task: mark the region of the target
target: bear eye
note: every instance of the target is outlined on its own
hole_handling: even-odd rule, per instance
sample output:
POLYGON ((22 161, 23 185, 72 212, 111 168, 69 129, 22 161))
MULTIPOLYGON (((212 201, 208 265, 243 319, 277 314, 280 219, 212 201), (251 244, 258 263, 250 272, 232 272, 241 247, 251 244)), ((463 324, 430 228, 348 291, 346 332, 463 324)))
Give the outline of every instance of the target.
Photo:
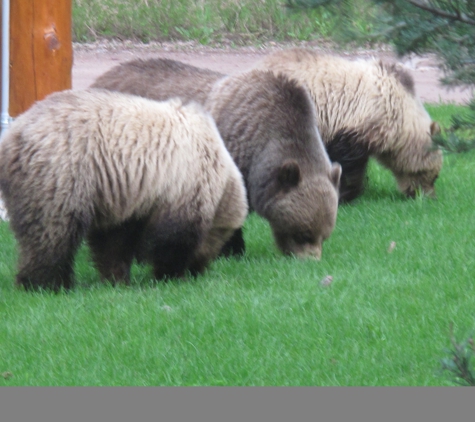
POLYGON ((306 244, 310 244, 314 243, 314 236, 309 232, 301 232, 303 233, 298 233, 293 236, 293 240, 298 244, 301 245, 306 244))

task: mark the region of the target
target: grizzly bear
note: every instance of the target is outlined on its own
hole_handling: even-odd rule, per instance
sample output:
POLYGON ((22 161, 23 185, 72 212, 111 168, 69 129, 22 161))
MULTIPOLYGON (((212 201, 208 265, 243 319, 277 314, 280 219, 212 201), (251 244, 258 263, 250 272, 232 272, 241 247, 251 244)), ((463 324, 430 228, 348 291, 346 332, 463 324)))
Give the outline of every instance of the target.
MULTIPOLYGON (((294 80, 284 75, 275 75, 271 72, 255 70, 247 73, 224 77, 213 72, 182 64, 173 64, 170 60, 155 59, 118 65, 96 80, 94 87, 119 90, 156 99, 164 99, 168 96, 179 96, 188 100, 197 89, 199 99, 203 101, 202 94, 211 89, 204 101, 205 108, 210 111, 229 151, 241 172, 245 181, 250 209, 269 221, 278 248, 285 254, 290 254, 300 257, 321 258, 323 241, 329 237, 335 225, 337 213, 339 181, 342 167, 330 162, 317 129, 314 105, 306 89, 294 80), (167 68, 175 69, 174 77, 167 79, 171 72, 167 68), (194 81, 196 86, 188 91, 182 88, 192 86, 194 81), (144 86, 140 81, 148 81, 149 89, 144 86), (194 80, 194 71, 198 75, 205 75, 194 80), (205 84, 198 89, 204 79, 205 84), (155 75, 150 68, 155 68, 155 75)), ((242 254, 245 248, 242 231, 237 231, 224 250, 225 254, 242 254)))
POLYGON ((182 277, 188 271, 194 274, 202 272, 236 230, 242 226, 247 214, 247 200, 242 176, 228 152, 211 117, 197 104, 184 105, 178 100, 158 102, 134 96, 101 90, 56 92, 36 104, 14 121, 0 143, 0 188, 19 247, 19 269, 16 283, 28 289, 70 289, 73 285, 73 260, 82 239, 86 238, 91 249, 93 261, 104 280, 129 282, 131 264, 134 258, 152 264, 155 278, 182 277))
POLYGON ((253 71, 246 73, 225 77, 215 84, 206 103, 230 152, 245 180, 250 208, 269 221, 277 245, 284 254, 291 254, 301 257, 321 257, 323 241, 329 238, 336 221, 338 202, 338 189, 341 172, 340 164, 330 162, 317 128, 314 107, 307 91, 295 81, 283 75, 274 75, 270 72, 253 71))
POLYGON ((255 68, 271 70, 276 73, 284 73, 308 87, 315 104, 319 129, 331 160, 338 161, 343 169, 340 190, 341 202, 349 201, 359 196, 364 189, 365 173, 369 157, 374 157, 384 166, 391 170, 397 181, 399 190, 409 197, 414 197, 418 190, 429 195, 435 195, 434 185, 442 166, 442 154, 434 145, 431 138, 440 128, 434 123, 416 95, 413 78, 401 64, 387 63, 380 60, 359 60, 355 61, 329 54, 323 54, 304 49, 295 48, 272 53, 257 64, 255 68))

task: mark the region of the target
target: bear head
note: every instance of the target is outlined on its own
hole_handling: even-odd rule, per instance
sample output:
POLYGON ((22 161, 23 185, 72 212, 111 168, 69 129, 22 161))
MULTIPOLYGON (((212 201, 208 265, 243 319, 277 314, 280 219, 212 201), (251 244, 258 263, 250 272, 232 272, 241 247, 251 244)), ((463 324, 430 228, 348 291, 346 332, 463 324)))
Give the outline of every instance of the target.
POLYGON ((406 197, 414 198, 419 192, 430 197, 435 198, 435 183, 441 170, 443 162, 443 155, 441 150, 432 142, 432 137, 440 132, 440 127, 438 123, 430 120, 427 124, 428 130, 424 141, 407 142, 398 155, 390 154, 382 154, 377 158, 380 162, 388 167, 394 173, 397 183, 399 191, 403 193, 406 197))
POLYGON ((284 254, 291 255, 301 258, 314 258, 318 260, 321 258, 323 242, 330 237, 336 223, 338 204, 338 188, 341 175, 341 166, 337 163, 332 164, 328 173, 322 173, 307 175, 300 165, 294 159, 286 159, 275 172, 273 183, 274 194, 269 196, 263 208, 263 215, 269 222, 277 245, 284 254))

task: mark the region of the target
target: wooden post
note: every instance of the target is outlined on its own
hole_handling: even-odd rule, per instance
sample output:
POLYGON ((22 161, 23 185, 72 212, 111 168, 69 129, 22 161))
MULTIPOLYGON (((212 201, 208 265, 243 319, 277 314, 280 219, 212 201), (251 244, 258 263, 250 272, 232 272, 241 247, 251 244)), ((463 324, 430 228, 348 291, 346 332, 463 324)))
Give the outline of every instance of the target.
MULTIPOLYGON (((2 26, 3 0, 0 0, 0 50, 2 47, 2 26)), ((1 99, 2 85, 2 77, 1 73, 2 65, 2 56, 0 51, 0 97, 1 99)))
POLYGON ((36 101, 42 99, 52 92, 72 88, 72 62, 73 58, 71 29, 72 17, 72 0, 10 0, 10 91, 9 112, 11 117, 15 117, 25 111, 36 101))

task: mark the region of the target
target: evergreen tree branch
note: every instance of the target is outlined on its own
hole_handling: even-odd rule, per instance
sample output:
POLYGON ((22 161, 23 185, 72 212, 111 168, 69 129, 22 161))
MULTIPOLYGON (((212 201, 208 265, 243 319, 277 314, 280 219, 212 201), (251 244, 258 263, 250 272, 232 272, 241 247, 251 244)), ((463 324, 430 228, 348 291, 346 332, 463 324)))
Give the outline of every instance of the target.
POLYGON ((469 17, 464 13, 460 11, 460 9, 455 6, 453 6, 455 13, 453 14, 440 9, 433 6, 426 0, 405 0, 409 3, 421 9, 432 13, 435 15, 457 21, 467 24, 475 26, 475 21, 469 17))
POLYGON ((451 358, 442 360, 442 369, 451 373, 452 373, 454 382, 461 385, 475 386, 475 378, 471 368, 471 360, 475 349, 473 340, 471 337, 467 340, 460 343, 457 342, 453 334, 453 324, 450 322, 450 340, 453 348, 449 352, 451 358))

